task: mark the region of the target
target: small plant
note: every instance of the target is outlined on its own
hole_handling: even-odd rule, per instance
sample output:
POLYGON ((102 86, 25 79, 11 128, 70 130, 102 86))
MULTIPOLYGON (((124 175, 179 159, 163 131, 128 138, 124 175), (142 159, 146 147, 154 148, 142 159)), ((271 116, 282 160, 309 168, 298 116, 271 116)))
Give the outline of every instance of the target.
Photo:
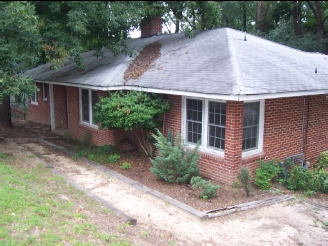
POLYGON ((91 133, 88 131, 86 131, 81 141, 83 146, 86 147, 90 146, 92 137, 91 133))
POLYGON ((122 233, 127 233, 129 230, 130 225, 130 221, 126 221, 128 222, 122 224, 118 226, 118 231, 122 233))
POLYGON ((114 155, 110 155, 109 158, 109 162, 114 164, 115 163, 120 159, 120 156, 116 154, 112 154, 114 155))
POLYGON ((191 178, 191 184, 194 189, 200 188, 201 189, 200 196, 201 197, 205 200, 206 200, 215 196, 221 187, 218 185, 212 185, 210 181, 207 181, 198 176, 191 178))
POLYGON ((104 145, 100 146, 97 146, 97 153, 100 155, 106 155, 111 154, 113 147, 110 145, 104 145))
POLYGON ((128 162, 124 162, 121 166, 121 169, 126 170, 131 168, 131 166, 128 162))
POLYGON ((140 232, 141 238, 142 236, 146 236, 146 237, 150 235, 148 234, 150 234, 148 230, 141 230, 140 232))
POLYGON ((280 167, 276 164, 274 160, 269 160, 271 161, 263 162, 265 161, 260 161, 260 168, 258 168, 254 171, 256 172, 254 184, 261 188, 266 190, 270 188, 272 186, 272 182, 275 177, 277 177, 278 174, 280 170, 280 167))
POLYGON ((250 192, 251 186, 251 176, 247 168, 244 167, 243 166, 238 174, 238 179, 246 192, 246 193, 248 197, 250 192))

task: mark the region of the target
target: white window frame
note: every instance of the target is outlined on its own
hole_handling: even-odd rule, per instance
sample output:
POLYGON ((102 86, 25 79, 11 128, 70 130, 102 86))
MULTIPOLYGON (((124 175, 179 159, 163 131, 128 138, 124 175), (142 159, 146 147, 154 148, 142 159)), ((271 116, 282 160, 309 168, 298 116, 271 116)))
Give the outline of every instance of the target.
POLYGON ((208 113, 209 107, 209 101, 217 102, 226 104, 226 101, 224 100, 209 99, 194 97, 187 97, 187 96, 182 98, 182 109, 181 116, 182 114, 181 121, 182 137, 185 144, 191 148, 195 148, 197 144, 190 142, 187 141, 187 112, 186 108, 187 104, 187 99, 195 100, 199 100, 203 102, 202 115, 202 140, 199 149, 205 152, 218 155, 224 157, 224 149, 214 149, 213 147, 209 147, 208 144, 208 135, 209 137, 208 131, 209 117, 208 113))
POLYGON ((98 93, 97 90, 93 90, 89 89, 79 88, 79 102, 80 120, 80 124, 82 124, 95 128, 99 129, 98 128, 98 124, 93 124, 92 121, 93 115, 92 98, 92 91, 96 91, 98 95, 98 93), (82 107, 82 90, 84 90, 88 91, 89 110, 89 120, 88 122, 84 121, 83 122, 82 107))
POLYGON ((30 98, 30 103, 34 105, 38 105, 38 92, 35 92, 30 98))
POLYGON ((47 87, 48 84, 44 83, 42 83, 42 99, 45 101, 47 101, 49 93, 49 86, 47 87), (47 93, 44 92, 47 91, 47 93))
POLYGON ((247 150, 242 150, 242 157, 245 157, 260 153, 263 151, 263 144, 264 126, 264 116, 265 100, 263 99, 261 100, 256 100, 248 101, 244 101, 244 105, 246 103, 259 102, 259 121, 258 140, 258 145, 256 149, 247 150))

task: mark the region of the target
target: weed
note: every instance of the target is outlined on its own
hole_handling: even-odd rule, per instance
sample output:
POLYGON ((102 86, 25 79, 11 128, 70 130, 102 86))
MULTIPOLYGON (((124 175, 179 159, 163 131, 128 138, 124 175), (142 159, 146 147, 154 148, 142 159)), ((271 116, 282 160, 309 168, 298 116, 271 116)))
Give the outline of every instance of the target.
POLYGON ((129 163, 125 162, 124 162, 121 167, 121 169, 122 169, 126 170, 131 168, 131 165, 129 163))
POLYGON ((128 222, 122 224, 118 226, 118 231, 122 233, 127 233, 129 230, 130 225, 130 221, 126 221, 128 222))
POLYGON ((116 163, 117 163, 117 162, 120 158, 120 156, 116 154, 112 154, 114 155, 110 155, 108 161, 109 159, 109 162, 113 164, 116 163))
POLYGON ((235 180, 233 183, 233 188, 237 188, 241 187, 241 185, 238 180, 235 180))
POLYGON ((140 232, 141 238, 142 236, 146 236, 146 237, 150 235, 148 234, 150 234, 148 230, 141 230, 140 232))
POLYGON ((163 202, 166 203, 164 204, 168 206, 170 203, 167 201, 163 202))
POLYGON ((4 153, 0 153, 0 158, 3 159, 7 159, 9 157, 8 154, 4 153))
POLYGON ((170 246, 174 246, 175 245, 175 241, 169 241, 168 244, 170 246))

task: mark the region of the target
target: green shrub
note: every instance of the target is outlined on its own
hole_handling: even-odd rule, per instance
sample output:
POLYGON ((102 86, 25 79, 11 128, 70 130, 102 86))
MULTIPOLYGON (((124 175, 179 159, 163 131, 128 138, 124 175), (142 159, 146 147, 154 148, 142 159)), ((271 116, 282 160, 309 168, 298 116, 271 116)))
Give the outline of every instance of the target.
POLYGON ((279 165, 276 165, 274 160, 269 160, 271 161, 263 162, 265 161, 260 161, 260 167, 255 170, 255 182, 254 180, 255 185, 256 185, 262 189, 268 189, 271 187, 273 179, 277 176, 280 170, 280 169, 279 165))
POLYGON ((114 155, 110 155, 109 158, 109 162, 114 164, 115 163, 120 159, 120 156, 116 154, 112 154, 114 155))
POLYGON ((289 176, 285 183, 286 187, 291 190, 311 191, 315 191, 316 189, 315 179, 313 175, 313 171, 304 169, 302 166, 296 166, 290 171, 289 176))
POLYGON ((238 174, 238 179, 242 185, 246 193, 248 197, 251 189, 251 176, 248 169, 244 167, 243 166, 238 174))
POLYGON ((122 169, 126 170, 131 168, 131 166, 128 162, 124 162, 121 166, 121 170, 122 169))
POLYGON ((327 171, 324 169, 314 170, 315 185, 317 190, 322 192, 324 193, 328 193, 328 171, 327 171))
POLYGON ((217 193, 219 191, 220 187, 219 185, 214 185, 209 181, 207 181, 198 176, 194 176, 196 177, 192 177, 190 182, 193 188, 195 189, 199 188, 201 189, 200 196, 201 197, 204 199, 206 199, 214 197, 217 193))
POLYGON ((324 170, 328 168, 328 151, 325 151, 321 153, 317 159, 316 163, 313 165, 313 169, 317 170, 321 169, 325 169, 324 170))
POLYGON ((105 155, 112 154, 114 150, 113 147, 113 146, 106 144, 108 145, 97 146, 97 153, 100 155, 105 155))
POLYGON ((194 149, 190 151, 186 151, 185 148, 186 146, 181 143, 180 137, 176 137, 173 135, 168 136, 166 139, 161 132, 157 128, 157 135, 153 134, 152 135, 156 141, 155 145, 157 148, 159 154, 153 159, 151 158, 150 160, 154 167, 149 170, 157 177, 164 180, 168 182, 186 183, 190 182, 191 177, 199 175, 199 169, 197 165, 200 156, 198 152, 199 142, 194 149))

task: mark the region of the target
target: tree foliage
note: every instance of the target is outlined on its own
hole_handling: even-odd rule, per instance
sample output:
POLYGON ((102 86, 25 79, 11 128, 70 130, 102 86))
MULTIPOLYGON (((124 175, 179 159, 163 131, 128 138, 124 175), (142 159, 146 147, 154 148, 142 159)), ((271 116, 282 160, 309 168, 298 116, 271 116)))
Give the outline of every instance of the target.
POLYGON ((0 71, 0 121, 5 125, 12 126, 10 110, 10 95, 20 95, 24 93, 29 96, 33 94, 38 89, 30 78, 21 76, 21 73, 37 64, 39 57, 39 51, 40 37, 38 33, 38 18, 35 14, 34 6, 26 2, 15 1, 9 2, 1 2, 0 3, 1 8, 0 17, 1 28, 0 33, 0 62, 1 66, 0 71))

